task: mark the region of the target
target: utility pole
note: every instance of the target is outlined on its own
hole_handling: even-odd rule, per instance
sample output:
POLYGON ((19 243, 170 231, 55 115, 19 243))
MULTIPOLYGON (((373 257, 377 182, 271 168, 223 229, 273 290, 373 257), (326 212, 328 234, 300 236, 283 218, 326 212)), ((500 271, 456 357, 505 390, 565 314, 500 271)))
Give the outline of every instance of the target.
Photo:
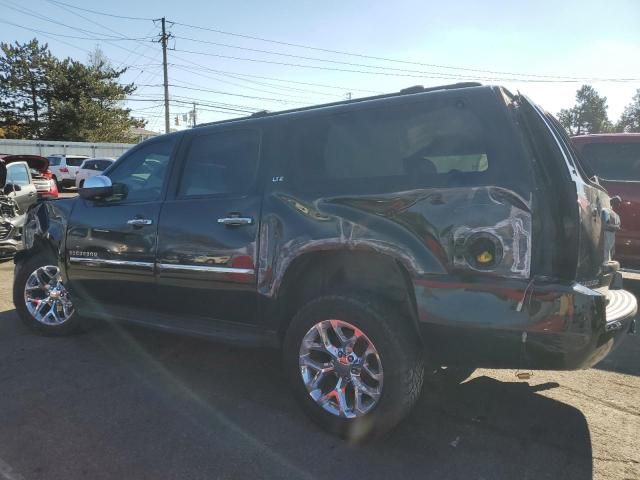
POLYGON ((195 127, 196 125, 196 104, 197 103, 193 102, 193 106, 192 123, 192 127, 195 127))
POLYGON ((169 100, 168 81, 167 58, 167 45, 170 35, 166 33, 165 21, 165 17, 162 17, 161 20, 162 32, 160 42, 162 46, 163 56, 164 86, 164 94, 165 116, 165 133, 170 133, 170 127, 169 100))

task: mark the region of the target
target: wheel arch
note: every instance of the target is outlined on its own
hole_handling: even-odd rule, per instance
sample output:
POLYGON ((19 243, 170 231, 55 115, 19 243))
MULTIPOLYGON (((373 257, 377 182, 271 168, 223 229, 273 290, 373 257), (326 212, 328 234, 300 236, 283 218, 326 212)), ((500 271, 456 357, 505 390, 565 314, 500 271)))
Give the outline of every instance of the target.
POLYGON ((339 293, 372 294, 403 309, 403 315, 419 335, 418 320, 415 295, 409 272, 404 264, 392 256, 377 252, 345 250, 315 251, 301 254, 290 262, 283 276, 275 295, 276 314, 278 319, 277 328, 280 338, 284 335, 295 312, 315 297, 339 293))

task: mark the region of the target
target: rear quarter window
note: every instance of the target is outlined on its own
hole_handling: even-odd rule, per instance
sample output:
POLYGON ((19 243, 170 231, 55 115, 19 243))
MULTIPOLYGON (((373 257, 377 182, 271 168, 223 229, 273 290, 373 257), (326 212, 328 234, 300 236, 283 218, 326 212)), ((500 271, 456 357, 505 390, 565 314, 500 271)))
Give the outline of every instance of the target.
POLYGON ((590 143, 584 144, 580 150, 584 159, 595 173, 599 177, 608 180, 633 181, 640 181, 640 142, 634 143, 631 142, 627 143, 590 143))
POLYGON ((509 172, 502 168, 506 162, 517 158, 500 145, 513 140, 504 124, 506 112, 501 116, 494 97, 488 97, 492 111, 482 115, 463 100, 450 96, 434 100, 363 108, 353 111, 293 120, 288 125, 280 140, 286 145, 287 171, 293 185, 298 191, 387 192, 432 187, 447 187, 499 185, 513 180, 512 176, 526 175, 525 169, 513 167, 509 172))

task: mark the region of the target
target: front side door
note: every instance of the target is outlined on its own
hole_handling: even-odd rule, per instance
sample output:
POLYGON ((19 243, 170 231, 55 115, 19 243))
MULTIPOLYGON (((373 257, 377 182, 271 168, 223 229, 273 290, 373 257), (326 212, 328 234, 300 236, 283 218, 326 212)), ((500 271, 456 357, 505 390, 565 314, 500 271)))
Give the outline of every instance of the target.
POLYGON ((35 186, 32 182, 29 170, 27 164, 23 162, 8 164, 7 171, 7 175, 6 184, 13 184, 14 186, 19 187, 19 191, 17 188, 11 193, 9 195, 14 198, 21 212, 26 212, 29 207, 30 206, 37 201, 37 191, 35 186))
POLYGON ((86 200, 79 198, 72 212, 67 231, 66 243, 67 273, 70 290, 79 309, 99 314, 120 313, 126 314, 134 309, 144 309, 154 302, 154 265, 157 243, 157 228, 162 199, 165 193, 172 154, 175 142, 174 137, 166 137, 143 144, 127 153, 109 175, 114 187, 113 196, 102 200, 86 200))
POLYGON ((254 323, 256 315, 256 271, 261 200, 257 179, 260 142, 259 132, 255 130, 235 130, 218 131, 204 130, 192 134, 181 149, 181 167, 176 171, 174 190, 170 192, 161 212, 158 232, 159 242, 157 258, 159 301, 164 311, 178 318, 190 317, 204 321, 221 320, 246 324, 254 323))

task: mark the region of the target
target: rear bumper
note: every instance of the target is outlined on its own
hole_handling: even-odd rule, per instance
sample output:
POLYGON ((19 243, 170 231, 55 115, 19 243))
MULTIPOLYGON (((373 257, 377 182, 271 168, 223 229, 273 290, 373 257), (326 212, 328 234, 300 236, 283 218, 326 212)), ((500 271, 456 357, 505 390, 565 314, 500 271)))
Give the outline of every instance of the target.
POLYGON ((599 362, 621 342, 625 334, 632 330, 637 309, 636 297, 624 290, 611 290, 607 296, 578 284, 538 283, 529 289, 525 298, 526 284, 515 280, 495 280, 485 283, 468 283, 419 280, 414 282, 422 337, 428 354, 433 361, 446 365, 467 365, 490 368, 518 368, 564 370, 588 368, 599 362))

